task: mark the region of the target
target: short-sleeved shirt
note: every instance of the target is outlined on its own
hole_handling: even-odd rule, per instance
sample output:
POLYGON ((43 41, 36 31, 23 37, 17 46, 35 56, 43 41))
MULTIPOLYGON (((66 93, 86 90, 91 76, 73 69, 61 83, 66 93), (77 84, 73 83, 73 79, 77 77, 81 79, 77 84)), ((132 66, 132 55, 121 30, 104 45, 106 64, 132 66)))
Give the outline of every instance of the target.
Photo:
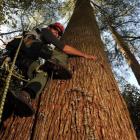
POLYGON ((54 36, 50 30, 46 28, 42 28, 40 31, 40 33, 41 37, 40 37, 43 42, 43 43, 48 44, 52 44, 57 48, 61 50, 63 50, 64 46, 64 43, 63 43, 54 36))

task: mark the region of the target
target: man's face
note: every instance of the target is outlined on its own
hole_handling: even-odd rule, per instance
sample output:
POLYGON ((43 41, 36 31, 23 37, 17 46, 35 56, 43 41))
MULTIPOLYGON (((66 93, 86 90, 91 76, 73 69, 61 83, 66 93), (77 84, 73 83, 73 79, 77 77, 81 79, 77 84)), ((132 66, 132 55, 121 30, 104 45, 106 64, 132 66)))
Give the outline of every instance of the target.
POLYGON ((59 31, 58 30, 53 28, 49 28, 52 33, 56 38, 60 38, 59 33, 59 31))

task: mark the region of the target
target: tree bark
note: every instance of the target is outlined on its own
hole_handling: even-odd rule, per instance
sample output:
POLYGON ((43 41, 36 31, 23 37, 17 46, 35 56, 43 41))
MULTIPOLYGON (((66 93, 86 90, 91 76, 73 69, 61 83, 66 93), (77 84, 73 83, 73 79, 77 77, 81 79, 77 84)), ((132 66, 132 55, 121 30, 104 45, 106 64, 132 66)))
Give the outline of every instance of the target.
POLYGON ((113 35, 114 40, 117 42, 119 49, 119 50, 124 57, 125 57, 128 64, 132 70, 132 71, 134 74, 136 78, 139 85, 140 85, 140 67, 139 63, 135 57, 131 52, 129 48, 129 46, 123 39, 121 35, 117 32, 113 26, 110 26, 112 25, 108 22, 109 27, 113 35))
POLYGON ((101 40, 99 30, 95 19, 94 12, 90 4, 89 0, 77 0, 74 12, 64 35, 63 41, 70 44, 87 53, 94 54, 99 58, 97 62, 78 57, 74 57, 70 59, 70 68, 73 74, 73 79, 64 81, 62 80, 50 80, 43 93, 40 97, 38 103, 38 109, 34 117, 29 119, 25 120, 25 118, 17 118, 16 122, 9 118, 9 125, 7 122, 7 138, 4 132, 0 134, 0 139, 5 140, 11 140, 8 136, 8 132, 12 138, 28 140, 52 140, 50 139, 59 140, 100 140, 135 140, 137 139, 132 125, 126 105, 122 97, 119 92, 118 88, 105 54, 103 44, 101 40), (21 129, 18 129, 19 123, 21 129), (16 133, 16 131, 20 132, 22 133, 16 133))

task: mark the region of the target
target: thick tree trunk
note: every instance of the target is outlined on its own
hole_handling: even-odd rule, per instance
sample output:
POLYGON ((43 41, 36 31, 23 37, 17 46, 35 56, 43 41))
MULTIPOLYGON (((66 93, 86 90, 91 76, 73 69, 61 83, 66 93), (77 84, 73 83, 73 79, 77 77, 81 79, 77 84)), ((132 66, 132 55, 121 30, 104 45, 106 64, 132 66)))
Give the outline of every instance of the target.
POLYGON ((98 57, 98 61, 95 62, 81 58, 72 58, 70 64, 71 62, 71 68, 73 71, 73 76, 72 80, 61 83, 61 81, 56 81, 51 84, 51 87, 46 104, 46 109, 47 110, 43 109, 45 114, 44 126, 43 124, 43 120, 38 120, 35 131, 34 139, 38 139, 42 136, 42 140, 49 139, 73 139, 71 140, 80 139, 115 140, 135 140, 136 138, 134 130, 130 120, 128 111, 126 105, 119 92, 117 85, 105 56, 103 45, 101 40, 99 30, 94 16, 94 12, 88 0, 78 0, 74 12, 66 30, 63 40, 67 43, 71 44, 79 49, 88 53, 94 54, 98 57), (44 135, 40 132, 44 131, 44 135), (43 130, 40 130, 42 126, 43 130))
POLYGON ((140 66, 137 60, 133 54, 131 52, 129 48, 129 45, 125 42, 120 34, 116 31, 114 27, 110 25, 110 23, 108 24, 113 35, 113 37, 117 43, 119 48, 119 50, 126 59, 129 66, 131 67, 132 71, 134 74, 137 80, 137 81, 139 84, 140 86, 140 66))
POLYGON ((9 119, 9 125, 7 122, 6 135, 4 132, 0 134, 0 139, 5 140, 12 138, 19 139, 30 140, 52 140, 50 139, 59 140, 89 140, 87 139, 96 140, 136 140, 135 132, 131 123, 126 105, 119 92, 116 82, 114 78, 110 67, 107 61, 104 51, 102 42, 100 38, 99 30, 94 16, 94 12, 88 0, 77 0, 76 6, 72 17, 65 32, 63 40, 65 40, 65 42, 73 45, 79 49, 88 53, 94 54, 98 57, 98 61, 96 62, 82 58, 75 57, 70 60, 70 67, 73 73, 73 77, 71 80, 63 81, 56 81, 54 80, 50 82, 49 86, 46 86, 44 93, 41 95, 38 106, 38 109, 34 118, 28 118, 30 119, 22 118, 15 118, 18 120, 9 119))

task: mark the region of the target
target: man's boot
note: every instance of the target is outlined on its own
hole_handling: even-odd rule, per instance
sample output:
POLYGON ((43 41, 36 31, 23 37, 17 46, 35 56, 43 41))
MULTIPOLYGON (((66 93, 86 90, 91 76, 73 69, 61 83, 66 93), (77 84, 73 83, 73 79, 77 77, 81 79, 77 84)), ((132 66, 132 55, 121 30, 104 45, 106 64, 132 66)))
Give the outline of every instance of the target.
POLYGON ((21 91, 21 92, 17 94, 13 93, 12 93, 14 96, 16 104, 16 110, 18 115, 23 116, 27 116, 25 117, 32 116, 35 112, 35 111, 32 106, 31 103, 31 99, 29 93, 25 91, 21 91))
POLYGON ((67 68, 63 65, 60 63, 59 62, 57 59, 50 59, 46 61, 42 68, 45 72, 46 70, 49 76, 50 75, 51 77, 53 71, 53 78, 56 79, 61 79, 66 80, 71 78, 72 77, 72 73, 67 69, 69 68, 67 68))

